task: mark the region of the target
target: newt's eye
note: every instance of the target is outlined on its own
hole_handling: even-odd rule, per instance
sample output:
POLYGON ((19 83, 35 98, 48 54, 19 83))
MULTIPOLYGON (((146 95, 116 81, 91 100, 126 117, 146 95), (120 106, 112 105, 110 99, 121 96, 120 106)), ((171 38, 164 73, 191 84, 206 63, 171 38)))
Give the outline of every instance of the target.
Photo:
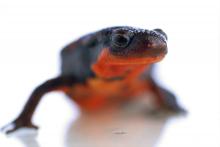
POLYGON ((121 47, 122 48, 127 47, 130 42, 130 37, 125 34, 113 34, 111 38, 111 39, 113 43, 116 47, 121 47))

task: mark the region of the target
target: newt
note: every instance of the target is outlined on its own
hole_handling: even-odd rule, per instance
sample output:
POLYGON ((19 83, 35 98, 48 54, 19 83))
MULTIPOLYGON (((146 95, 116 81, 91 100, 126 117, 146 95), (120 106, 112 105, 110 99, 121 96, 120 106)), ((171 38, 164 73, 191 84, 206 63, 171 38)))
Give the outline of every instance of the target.
POLYGON ((109 105, 116 103, 122 103, 130 100, 145 92, 151 92, 155 94, 155 100, 159 109, 180 113, 186 111, 178 104, 174 95, 170 92, 156 83, 152 75, 152 68, 154 64, 162 60, 167 53, 167 35, 163 30, 159 29, 149 30, 126 26, 119 26, 117 27, 109 27, 84 36, 64 47, 61 52, 61 75, 46 81, 40 85, 33 91, 19 116, 11 123, 10 123, 13 127, 9 129, 4 128, 7 134, 13 132, 22 127, 33 128, 37 129, 38 127, 32 123, 32 117, 38 104, 46 93, 54 91, 59 91, 63 92, 71 99, 79 105, 81 109, 84 109, 88 111, 100 110, 109 105))

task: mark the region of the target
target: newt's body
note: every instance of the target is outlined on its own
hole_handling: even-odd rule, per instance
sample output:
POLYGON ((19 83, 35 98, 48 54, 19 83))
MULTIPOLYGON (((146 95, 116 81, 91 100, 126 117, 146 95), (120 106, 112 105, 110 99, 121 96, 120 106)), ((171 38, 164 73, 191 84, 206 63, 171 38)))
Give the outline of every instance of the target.
POLYGON ((53 79, 47 81, 35 89, 24 108, 24 109, 17 119, 13 123, 15 127, 6 132, 11 132, 21 127, 29 127, 38 128, 31 123, 31 119, 35 109, 40 100, 45 93, 57 90, 65 92, 70 97, 83 109, 92 110, 99 109, 111 104, 126 101, 147 91, 152 91, 157 96, 156 101, 159 107, 162 108, 177 112, 184 111, 177 103, 174 96, 166 90, 158 86, 154 81, 151 75, 152 64, 161 60, 167 54, 167 36, 162 30, 156 29, 151 31, 129 27, 112 27, 88 35, 81 38, 65 47, 61 52, 62 66, 61 75, 53 79))

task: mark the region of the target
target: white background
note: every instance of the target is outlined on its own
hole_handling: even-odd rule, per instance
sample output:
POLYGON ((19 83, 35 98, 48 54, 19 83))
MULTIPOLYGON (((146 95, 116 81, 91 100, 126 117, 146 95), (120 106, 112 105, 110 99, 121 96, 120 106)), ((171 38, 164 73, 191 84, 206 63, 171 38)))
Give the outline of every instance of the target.
MULTIPOLYGON (((219 77, 220 73, 219 50, 220 32, 219 27, 220 25, 219 0, 186 0, 182 1, 172 0, 146 0, 124 1, 114 0, 108 1, 94 0, 88 1, 82 0, 78 1, 70 0, 50 0, 46 1, 42 0, 34 1, 28 0, 0 1, 0 66, 1 70, 0 83, 0 127, 12 120, 21 110, 30 93, 35 86, 47 79, 56 76, 59 72, 59 52, 63 46, 84 34, 110 26, 125 25, 133 26, 150 29, 161 28, 168 34, 168 41, 169 52, 165 59, 159 64, 158 74, 163 84, 176 93, 181 103, 189 112, 186 118, 173 118, 165 123, 161 120, 155 120, 149 119, 137 121, 137 126, 122 121, 123 126, 127 126, 123 129, 128 132, 125 136, 119 132, 123 137, 116 139, 108 134, 105 140, 99 138, 107 135, 99 132, 95 134, 99 137, 94 137, 93 132, 97 131, 95 126, 87 137, 85 134, 80 136, 76 139, 72 136, 70 127, 74 122, 78 114, 78 110, 75 105, 66 100, 62 94, 54 93, 47 95, 41 104, 33 120, 42 127, 34 140, 32 135, 20 137, 13 136, 9 137, 0 132, 0 146, 14 146, 18 147, 29 146, 39 147, 58 146, 94 146, 121 146, 125 145, 129 146, 185 147, 193 146, 208 147, 220 147, 220 88, 219 77), (132 135, 128 133, 138 132, 138 128, 146 133, 132 135), (137 129, 132 130, 128 130, 133 127, 137 129)), ((103 127, 103 125, 97 124, 97 127, 103 127)))

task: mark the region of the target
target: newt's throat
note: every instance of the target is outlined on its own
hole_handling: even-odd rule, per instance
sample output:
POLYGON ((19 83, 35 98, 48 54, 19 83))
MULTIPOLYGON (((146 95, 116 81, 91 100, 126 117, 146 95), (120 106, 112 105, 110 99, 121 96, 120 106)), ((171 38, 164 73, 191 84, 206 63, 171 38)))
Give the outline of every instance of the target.
POLYGON ((160 61, 165 55, 158 56, 154 57, 121 57, 121 58, 110 54, 108 49, 103 49, 103 50, 98 58, 97 62, 96 63, 92 65, 92 69, 97 76, 100 77, 106 78, 125 77, 133 78, 136 76, 140 75, 150 64, 160 61))
POLYGON ((109 79, 116 78, 130 79, 134 79, 134 78, 139 76, 139 75, 149 66, 144 64, 140 65, 112 65, 97 63, 92 66, 92 69, 98 77, 109 79))

